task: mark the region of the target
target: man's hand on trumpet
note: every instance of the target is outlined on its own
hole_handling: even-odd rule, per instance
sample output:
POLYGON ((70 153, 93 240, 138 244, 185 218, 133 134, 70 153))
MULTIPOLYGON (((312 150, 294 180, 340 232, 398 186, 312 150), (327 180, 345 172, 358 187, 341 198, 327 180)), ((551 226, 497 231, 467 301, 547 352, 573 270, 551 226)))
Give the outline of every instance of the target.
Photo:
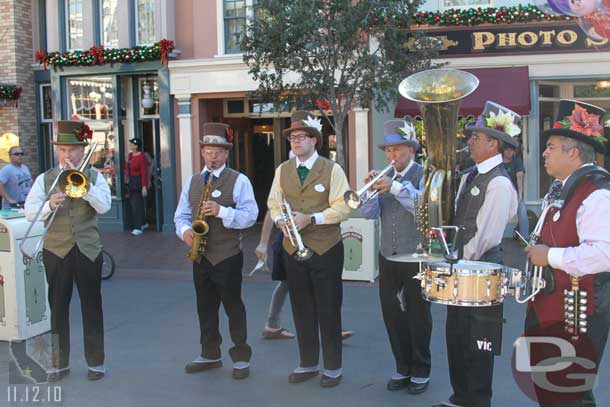
POLYGON ((373 189, 379 190, 379 193, 388 193, 390 190, 392 186, 393 181, 390 177, 386 176, 384 176, 381 178, 372 185, 373 189))
POLYGON ((296 226, 299 231, 311 224, 311 216, 309 216, 299 212, 293 212, 294 222, 296 226))
POLYGON ((532 263, 536 266, 543 267, 549 265, 548 261, 548 257, 549 247, 545 245, 539 244, 541 245, 529 246, 524 249, 524 250, 532 263))
POLYGON ((60 192, 52 194, 51 194, 49 198, 49 206, 51 210, 55 210, 58 206, 62 206, 61 205, 65 199, 65 194, 60 192))

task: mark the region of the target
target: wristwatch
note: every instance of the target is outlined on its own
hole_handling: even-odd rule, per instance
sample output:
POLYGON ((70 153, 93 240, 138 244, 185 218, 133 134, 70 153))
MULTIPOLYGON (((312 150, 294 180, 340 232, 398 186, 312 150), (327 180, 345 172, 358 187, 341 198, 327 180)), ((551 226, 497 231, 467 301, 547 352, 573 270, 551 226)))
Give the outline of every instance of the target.
POLYGON ((315 215, 311 215, 310 220, 311 220, 311 224, 316 225, 316 219, 315 215))

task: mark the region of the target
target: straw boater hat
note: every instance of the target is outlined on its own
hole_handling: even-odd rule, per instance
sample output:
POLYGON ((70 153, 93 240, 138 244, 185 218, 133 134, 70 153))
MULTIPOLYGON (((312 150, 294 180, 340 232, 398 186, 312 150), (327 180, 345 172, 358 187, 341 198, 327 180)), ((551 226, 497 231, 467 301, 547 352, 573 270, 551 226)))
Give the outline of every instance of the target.
POLYGON ((606 112, 604 109, 578 101, 572 100, 560 100, 559 106, 558 117, 552 128, 543 132, 543 137, 545 145, 549 136, 562 136, 572 138, 586 143, 592 146, 596 152, 603 154, 606 153, 606 146, 607 140, 604 136, 604 127, 603 118, 606 112))
POLYGON ((201 146, 217 146, 224 147, 229 149, 234 145, 232 144, 233 138, 233 131, 230 126, 222 123, 204 123, 203 127, 202 136, 200 142, 201 146))
POLYGON ((51 141, 54 145, 88 145, 90 139, 92 139, 93 133, 89 126, 82 121, 64 120, 59 120, 57 126, 57 136, 55 141, 51 141))
POLYGON ((420 147, 416 137, 416 132, 410 117, 406 117, 403 119, 394 119, 384 122, 384 130, 383 143, 377 146, 382 150, 387 146, 400 145, 404 144, 413 147, 415 151, 420 147))
POLYGON ((309 133, 310 137, 316 137, 317 140, 316 147, 320 148, 322 144, 322 124, 320 119, 313 116, 308 111, 296 111, 292 113, 291 120, 291 124, 289 128, 283 130, 282 134, 286 137, 288 137, 292 131, 299 130, 303 130, 309 133))
POLYGON ((491 101, 487 101, 485 105, 483 113, 478 118, 476 122, 465 127, 465 133, 469 135, 474 131, 486 133, 489 136, 504 142, 516 148, 519 147, 519 142, 514 138, 522 132, 519 124, 521 120, 521 116, 505 107, 491 101))

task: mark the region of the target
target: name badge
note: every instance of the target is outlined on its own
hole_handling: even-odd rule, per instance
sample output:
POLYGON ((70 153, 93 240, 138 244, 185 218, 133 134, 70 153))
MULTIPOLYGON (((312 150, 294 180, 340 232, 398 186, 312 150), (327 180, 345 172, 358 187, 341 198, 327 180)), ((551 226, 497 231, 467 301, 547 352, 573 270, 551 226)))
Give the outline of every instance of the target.
POLYGON ((561 214, 560 216, 560 211, 558 211, 554 213, 553 218, 552 218, 554 222, 557 222, 560 218, 561 214))
POLYGON ((217 198, 221 196, 222 192, 218 190, 214 190, 211 194, 211 195, 213 198, 217 198))
POLYGON ((325 191, 325 187, 321 184, 318 184, 314 186, 315 191, 320 192, 320 193, 325 191))
POLYGON ((474 196, 478 196, 480 193, 480 189, 476 186, 474 187, 470 190, 471 195, 474 196))

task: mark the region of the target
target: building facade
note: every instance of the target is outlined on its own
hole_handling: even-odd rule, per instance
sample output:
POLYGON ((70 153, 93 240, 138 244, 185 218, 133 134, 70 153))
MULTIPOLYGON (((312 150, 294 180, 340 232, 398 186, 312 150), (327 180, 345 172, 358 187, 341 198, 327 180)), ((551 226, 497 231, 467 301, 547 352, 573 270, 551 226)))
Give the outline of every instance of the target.
POLYGON ((99 218, 101 226, 106 229, 123 230, 129 227, 128 203, 126 197, 124 166, 128 151, 128 140, 139 137, 143 142, 143 149, 149 156, 152 169, 152 188, 147 207, 147 221, 154 231, 173 231, 173 214, 176 204, 175 148, 173 134, 174 113, 169 88, 169 69, 159 59, 143 51, 151 49, 163 39, 173 40, 174 36, 174 0, 32 0, 33 11, 39 16, 40 31, 34 38, 34 49, 44 51, 47 59, 38 57, 34 79, 38 115, 36 121, 39 142, 40 168, 45 169, 55 165, 51 142, 57 120, 64 119, 84 120, 94 131, 94 140, 100 142, 91 161, 102 173, 110 186, 112 194, 112 210, 99 218), (80 55, 77 51, 88 51, 94 58, 80 55))

